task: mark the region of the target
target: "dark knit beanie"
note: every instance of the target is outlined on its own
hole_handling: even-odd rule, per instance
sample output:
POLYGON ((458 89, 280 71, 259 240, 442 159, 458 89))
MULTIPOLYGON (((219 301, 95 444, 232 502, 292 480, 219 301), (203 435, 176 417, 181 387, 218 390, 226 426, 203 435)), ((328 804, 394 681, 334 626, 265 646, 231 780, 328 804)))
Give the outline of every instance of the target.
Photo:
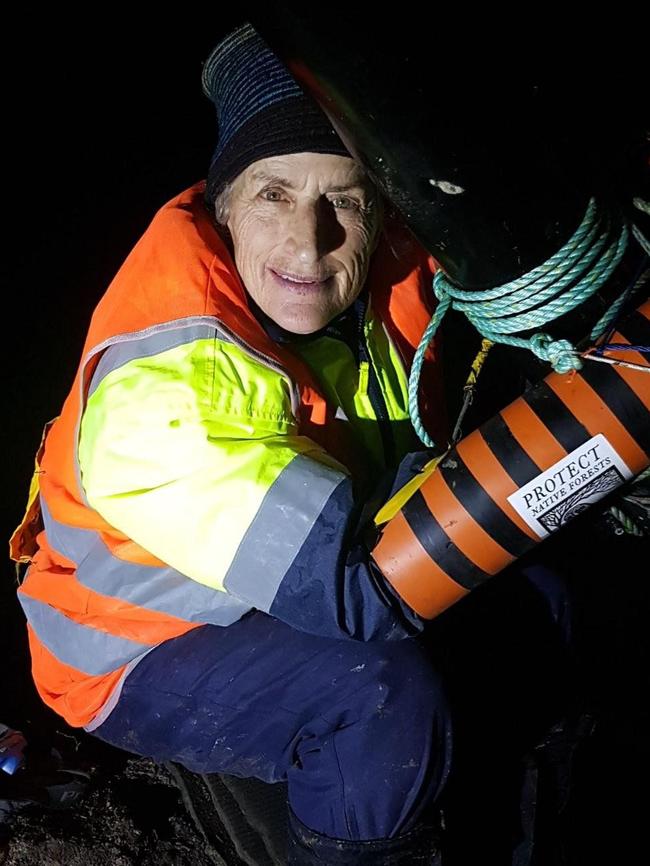
POLYGON ((303 152, 350 155, 322 110, 298 85, 286 68, 249 24, 245 24, 229 35, 216 47, 205 63, 202 76, 203 90, 217 108, 218 142, 211 161, 206 190, 206 202, 212 207, 219 192, 253 162, 267 157, 303 152))

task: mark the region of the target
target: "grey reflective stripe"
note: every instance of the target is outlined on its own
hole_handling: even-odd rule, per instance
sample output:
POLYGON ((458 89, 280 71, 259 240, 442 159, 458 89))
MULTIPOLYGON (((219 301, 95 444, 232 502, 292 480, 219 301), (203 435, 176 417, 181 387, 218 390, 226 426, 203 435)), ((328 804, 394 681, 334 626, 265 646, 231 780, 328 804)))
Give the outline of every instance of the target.
POLYGON ((125 341, 114 343, 104 353, 93 375, 88 394, 88 398, 92 395, 106 375, 133 360, 153 356, 173 348, 198 340, 218 337, 226 342, 231 342, 230 338, 224 333, 219 333, 214 323, 206 324, 189 324, 173 330, 156 331, 152 333, 125 341))
POLYGON ((269 489, 254 519, 248 528, 224 579, 224 586, 259 609, 268 612, 282 580, 318 518, 324 506, 338 485, 347 480, 347 476, 311 458, 299 454, 288 464, 269 489))
POLYGON ((76 576, 80 583, 98 593, 125 601, 143 608, 177 617, 186 621, 225 626, 235 622, 252 607, 222 591, 201 585, 170 567, 159 567, 131 563, 113 556, 98 532, 63 525, 53 518, 42 496, 41 506, 46 535, 51 546, 77 565, 76 576))
POLYGON ((42 643, 60 661, 89 675, 94 676, 106 674, 127 663, 151 649, 151 645, 133 641, 111 635, 96 628, 77 623, 47 604, 32 598, 19 591, 19 599, 29 623, 42 643))
MULTIPOLYGON (((121 344, 130 344, 139 345, 150 337, 172 334, 196 327, 206 326, 214 331, 221 331, 221 326, 219 320, 212 316, 192 316, 182 319, 177 319, 136 331, 124 333, 112 336, 97 345, 84 357, 82 366, 83 372, 81 379, 81 405, 85 403, 87 381, 86 376, 86 369, 90 361, 97 355, 114 346, 121 344)), ((224 329, 225 339, 229 339, 229 333, 224 329)))
POLYGON ((121 695, 124 684, 127 678, 132 671, 148 653, 156 647, 151 647, 147 652, 139 656, 127 664, 105 703, 103 705, 96 716, 84 727, 84 730, 91 732, 97 729, 109 716, 117 704, 121 695))
POLYGON ((69 527, 60 523, 53 518, 43 495, 40 494, 40 508, 44 526, 46 531, 48 542, 52 548, 77 565, 89 554, 98 536, 93 530, 69 527))
POLYGON ((174 320, 138 331, 113 336, 94 347, 85 357, 83 363, 83 372, 80 378, 80 405, 84 407, 87 397, 94 391, 101 380, 112 370, 138 357, 147 357, 196 339, 203 339, 215 336, 222 341, 232 343, 258 362, 287 379, 291 384, 290 393, 293 414, 297 416, 300 404, 300 396, 298 388, 289 375, 276 361, 253 347, 235 333, 214 316, 192 316, 182 319, 174 320), (98 364, 87 392, 87 384, 86 369, 90 361, 98 354, 111 351, 111 359, 102 367, 103 357, 98 364))

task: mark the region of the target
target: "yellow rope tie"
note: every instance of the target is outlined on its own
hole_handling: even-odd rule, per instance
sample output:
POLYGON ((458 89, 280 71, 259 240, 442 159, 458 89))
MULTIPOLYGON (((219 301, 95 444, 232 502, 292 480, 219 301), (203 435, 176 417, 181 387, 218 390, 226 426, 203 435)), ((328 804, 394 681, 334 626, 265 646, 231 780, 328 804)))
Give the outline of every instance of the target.
POLYGON ((473 402, 477 381, 489 351, 494 344, 491 340, 484 338, 482 340, 480 348, 471 365, 470 371, 463 389, 463 403, 452 434, 452 445, 455 445, 461 437, 462 433, 462 422, 469 407, 473 402))

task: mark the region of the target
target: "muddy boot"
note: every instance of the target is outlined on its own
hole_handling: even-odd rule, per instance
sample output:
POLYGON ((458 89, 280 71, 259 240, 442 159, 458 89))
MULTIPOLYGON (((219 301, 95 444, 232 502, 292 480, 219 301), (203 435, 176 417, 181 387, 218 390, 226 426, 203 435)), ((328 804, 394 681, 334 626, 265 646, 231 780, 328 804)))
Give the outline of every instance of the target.
POLYGON ((310 830, 290 810, 289 815, 287 865, 292 866, 442 866, 439 849, 439 832, 434 825, 420 825, 409 832, 391 839, 383 839, 364 841, 353 841, 330 838, 310 830))

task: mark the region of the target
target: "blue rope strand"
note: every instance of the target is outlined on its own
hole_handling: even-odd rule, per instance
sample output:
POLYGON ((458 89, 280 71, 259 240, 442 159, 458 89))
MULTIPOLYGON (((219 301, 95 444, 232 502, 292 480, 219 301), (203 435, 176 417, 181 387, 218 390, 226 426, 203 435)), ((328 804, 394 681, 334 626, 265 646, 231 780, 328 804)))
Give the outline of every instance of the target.
POLYGON ((645 346, 615 343, 607 343, 598 347, 599 354, 605 351, 633 351, 644 354, 650 354, 650 346, 645 346))

